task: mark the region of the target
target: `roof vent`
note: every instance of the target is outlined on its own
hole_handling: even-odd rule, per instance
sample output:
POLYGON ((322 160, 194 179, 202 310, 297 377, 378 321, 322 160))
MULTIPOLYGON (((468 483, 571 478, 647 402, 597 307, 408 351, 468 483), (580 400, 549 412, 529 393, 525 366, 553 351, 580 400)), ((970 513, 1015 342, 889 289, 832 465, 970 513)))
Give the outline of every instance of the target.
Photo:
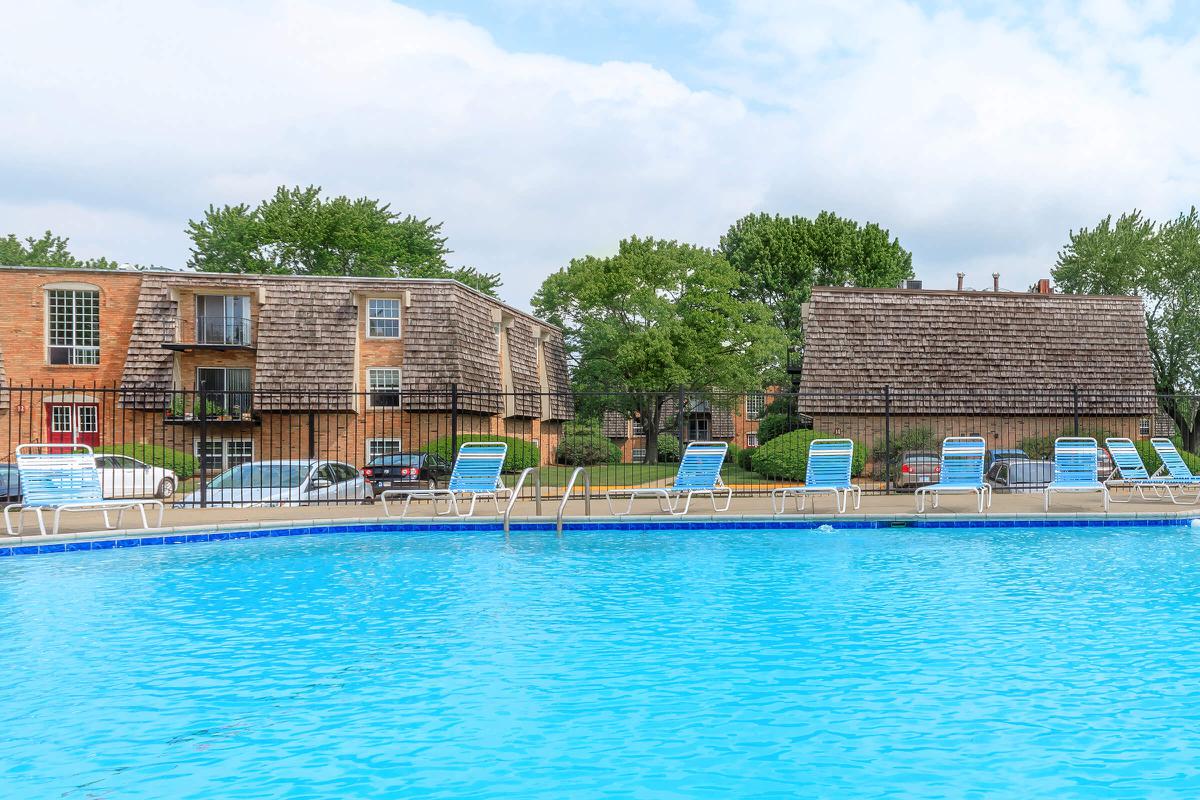
POLYGON ((921 290, 923 288, 923 284, 921 280, 907 279, 901 282, 899 289, 921 290))

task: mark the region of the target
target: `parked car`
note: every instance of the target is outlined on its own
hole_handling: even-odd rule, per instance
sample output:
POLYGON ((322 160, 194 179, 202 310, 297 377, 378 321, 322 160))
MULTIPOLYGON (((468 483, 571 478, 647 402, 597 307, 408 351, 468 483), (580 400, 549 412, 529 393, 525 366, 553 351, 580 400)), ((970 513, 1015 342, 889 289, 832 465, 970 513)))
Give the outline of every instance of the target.
POLYGON ((1054 462, 1049 460, 1019 459, 1001 459, 995 461, 986 474, 986 481, 995 489, 1014 492, 1041 492, 1053 479, 1054 462))
POLYGON ((386 489, 406 489, 439 488, 444 487, 452 472, 452 464, 439 455, 423 453, 393 453, 373 457, 362 470, 362 474, 370 483, 376 496, 386 489))
POLYGON ((1018 449, 996 449, 992 450, 988 450, 986 454, 985 468, 990 469, 994 462, 999 460, 1016 459, 1029 459, 1030 457, 1024 450, 1018 449))
POLYGON ((1102 446, 1098 446, 1098 480, 1102 482, 1107 480, 1114 472, 1115 468, 1112 458, 1107 449, 1102 446))
POLYGON ((175 473, 167 469, 153 466, 128 456, 97 454, 96 465, 100 475, 104 498, 156 497, 162 499, 170 497, 178 484, 178 479, 175 473))
MULTIPOLYGON (((174 493, 179 481, 175 473, 166 469, 152 466, 128 456, 100 454, 95 457, 104 498, 136 498, 147 497, 168 498, 174 493)), ((20 499, 21 494, 19 472, 16 464, 0 464, 0 499, 14 502, 20 499)))
MULTIPOLYGON (((323 460, 274 460, 249 462, 232 467, 211 480, 206 486, 206 502, 211 506, 242 507, 285 506, 340 502, 370 502, 374 497, 372 487, 358 470, 346 463, 323 460)), ((186 496, 176 507, 199 506, 202 493, 197 489, 186 496)))
POLYGON ((901 454, 900 466, 895 483, 898 488, 914 488, 925 485, 936 483, 940 477, 940 454, 931 452, 912 451, 901 454))
POLYGON ((21 494, 19 473, 16 465, 9 463, 0 464, 0 500, 7 502, 14 502, 20 499, 21 494))

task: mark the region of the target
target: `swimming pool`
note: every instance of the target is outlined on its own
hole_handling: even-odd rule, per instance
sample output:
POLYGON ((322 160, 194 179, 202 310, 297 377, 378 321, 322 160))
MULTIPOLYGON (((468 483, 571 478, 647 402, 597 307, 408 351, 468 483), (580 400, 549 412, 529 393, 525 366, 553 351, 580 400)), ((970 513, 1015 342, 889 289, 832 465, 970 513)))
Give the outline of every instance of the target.
POLYGON ((1142 797, 1200 792, 1200 529, 1178 526, 1135 527, 794 530, 611 530, 540 532, 431 531, 288 537, 0 559, 0 602, 7 611, 0 643, 0 728, 4 735, 0 796, 101 798, 400 797, 1044 796, 1142 797))

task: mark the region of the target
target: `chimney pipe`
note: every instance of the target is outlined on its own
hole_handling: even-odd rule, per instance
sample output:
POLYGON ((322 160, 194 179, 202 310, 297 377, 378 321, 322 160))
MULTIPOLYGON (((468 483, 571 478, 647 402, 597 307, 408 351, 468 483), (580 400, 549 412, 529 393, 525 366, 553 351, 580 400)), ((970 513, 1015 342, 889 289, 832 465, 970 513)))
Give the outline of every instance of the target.
POLYGON ((963 291, 965 274, 964 272, 957 272, 957 291, 963 291))
POLYGON ((1045 295, 1048 295, 1052 293, 1050 279, 1044 278, 1038 280, 1037 287, 1037 293, 1045 295))
POLYGON ((996 293, 1000 291, 1000 273, 996 272, 992 273, 993 281, 993 289, 996 293))

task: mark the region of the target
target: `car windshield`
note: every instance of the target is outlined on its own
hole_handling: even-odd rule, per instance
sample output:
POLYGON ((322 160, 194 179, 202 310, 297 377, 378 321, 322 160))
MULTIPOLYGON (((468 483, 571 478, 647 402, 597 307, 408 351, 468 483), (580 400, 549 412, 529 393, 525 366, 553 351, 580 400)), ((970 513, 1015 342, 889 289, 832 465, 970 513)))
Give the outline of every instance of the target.
POLYGON ((374 466, 420 466, 420 461, 422 457, 420 454, 391 454, 376 457, 369 463, 374 466))
POLYGON ((209 489, 255 489, 278 488, 298 488, 311 470, 308 464, 273 464, 247 463, 232 468, 213 479, 209 485, 209 489))
POLYGON ((1016 463, 1009 466, 1009 482, 1013 484, 1030 483, 1048 483, 1052 478, 1053 465, 1049 463, 1016 463))

